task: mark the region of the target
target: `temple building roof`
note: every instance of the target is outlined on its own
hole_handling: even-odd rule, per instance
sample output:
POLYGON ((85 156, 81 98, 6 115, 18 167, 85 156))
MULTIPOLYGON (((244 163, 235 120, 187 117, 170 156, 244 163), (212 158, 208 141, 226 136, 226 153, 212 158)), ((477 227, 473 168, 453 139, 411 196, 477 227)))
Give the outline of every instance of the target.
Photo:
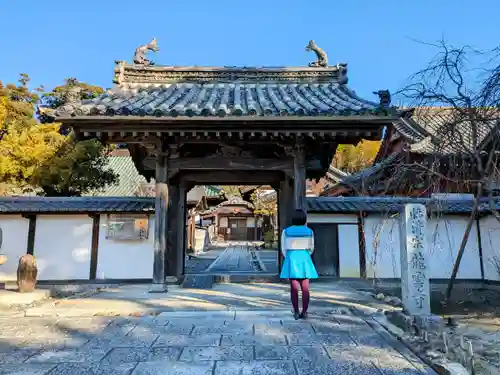
POLYGON ((191 117, 268 116, 322 116, 368 114, 374 114, 378 108, 378 104, 362 99, 347 87, 344 74, 345 66, 338 66, 323 68, 225 68, 199 67, 141 67, 120 63, 117 68, 121 71, 117 86, 97 98, 64 106, 56 111, 59 116, 78 115, 110 116, 119 115, 126 116, 191 117))
POLYGON ((386 90, 373 93, 379 95, 380 103, 369 101, 359 97, 347 87, 347 64, 343 63, 329 66, 326 54, 311 41, 306 50, 315 52, 319 59, 305 67, 242 67, 160 66, 155 65, 145 57, 146 50, 158 51, 157 44, 155 40, 148 45, 140 46, 133 64, 122 61, 115 61, 114 80, 115 86, 99 97, 81 102, 77 93, 68 96, 66 103, 55 111, 55 117, 62 118, 88 116, 130 116, 174 118, 179 117, 248 117, 313 116, 389 115, 390 96, 386 90))

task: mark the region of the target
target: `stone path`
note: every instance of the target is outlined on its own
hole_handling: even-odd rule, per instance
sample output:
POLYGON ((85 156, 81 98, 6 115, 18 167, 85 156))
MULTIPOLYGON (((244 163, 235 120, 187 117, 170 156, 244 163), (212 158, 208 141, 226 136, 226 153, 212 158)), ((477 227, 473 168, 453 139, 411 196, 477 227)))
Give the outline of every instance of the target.
POLYGON ((206 271, 212 273, 244 272, 254 272, 255 270, 252 264, 252 259, 250 255, 248 247, 244 245, 229 245, 226 249, 211 265, 206 271))
POLYGON ((312 313, 308 321, 294 321, 288 312, 268 311, 167 312, 154 316, 120 318, 116 317, 69 318, 0 318, 0 374, 33 375, 85 374, 142 375, 166 374, 171 375, 233 375, 249 375, 380 374, 434 374, 410 352, 395 340, 372 328, 361 318, 344 314, 312 313))

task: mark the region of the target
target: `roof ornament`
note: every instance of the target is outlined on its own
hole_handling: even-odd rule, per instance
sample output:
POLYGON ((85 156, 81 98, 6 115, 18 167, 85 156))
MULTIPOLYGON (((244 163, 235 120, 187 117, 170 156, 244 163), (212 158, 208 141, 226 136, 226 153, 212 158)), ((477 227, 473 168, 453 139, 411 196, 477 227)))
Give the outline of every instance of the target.
POLYGON ((142 65, 147 66, 154 65, 154 62, 150 61, 146 56, 146 53, 149 51, 155 52, 159 51, 156 38, 152 38, 154 39, 150 42, 146 44, 140 46, 136 48, 135 53, 134 60, 134 64, 142 65))
POLYGON ((377 95, 379 98, 379 106, 383 108, 387 108, 390 107, 391 103, 391 95, 389 91, 390 90, 377 90, 379 91, 374 91, 373 94, 377 95))
POLYGON ((62 98, 63 104, 70 104, 68 105, 80 103, 81 99, 81 92, 82 90, 80 86, 78 86, 78 80, 75 78, 69 78, 65 81, 69 89, 65 92, 64 93, 62 98))
POLYGON ((327 55, 324 50, 320 48, 315 44, 314 40, 310 40, 307 46, 306 47, 306 51, 309 52, 313 52, 316 54, 317 60, 308 64, 310 68, 311 67, 328 67, 328 59, 327 55))

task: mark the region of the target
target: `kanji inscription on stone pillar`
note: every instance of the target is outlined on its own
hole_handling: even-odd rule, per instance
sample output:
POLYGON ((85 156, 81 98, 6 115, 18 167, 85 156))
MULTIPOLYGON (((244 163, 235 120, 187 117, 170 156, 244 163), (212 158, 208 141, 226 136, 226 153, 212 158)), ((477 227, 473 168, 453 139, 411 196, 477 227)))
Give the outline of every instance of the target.
POLYGON ((426 229, 427 215, 425 206, 420 204, 406 204, 400 216, 401 250, 401 277, 402 297, 404 308, 411 315, 430 315, 430 286, 429 275, 430 271, 427 258, 428 254, 426 236, 426 229))

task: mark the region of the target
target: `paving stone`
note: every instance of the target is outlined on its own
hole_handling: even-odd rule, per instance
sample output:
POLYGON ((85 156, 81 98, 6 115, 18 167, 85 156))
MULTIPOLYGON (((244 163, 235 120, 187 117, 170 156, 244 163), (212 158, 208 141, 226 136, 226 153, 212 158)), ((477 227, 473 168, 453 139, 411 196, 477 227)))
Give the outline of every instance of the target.
POLYGON ((311 362, 307 362, 295 361, 299 375, 329 375, 333 374, 352 375, 380 375, 380 372, 371 364, 367 364, 356 361, 352 361, 348 359, 344 359, 340 360, 330 360, 311 362))
POLYGON ((43 349, 60 349, 58 350, 73 348, 78 348, 83 346, 90 341, 88 338, 77 337, 73 337, 53 338, 49 337, 45 338, 41 337, 34 338, 15 340, 10 340, 11 344, 19 348, 23 348, 32 350, 43 349))
POLYGON ((155 341, 154 346, 178 346, 182 347, 189 346, 216 346, 220 345, 221 339, 221 334, 210 334, 198 336, 191 336, 179 334, 167 334, 165 335, 160 335, 157 341, 155 341))
POLYGON ((139 363, 132 373, 132 375, 212 375, 214 366, 214 362, 208 361, 196 362, 162 361, 156 362, 143 362, 139 363))
POLYGON ((189 347, 183 349, 180 359, 182 361, 199 361, 212 360, 221 361, 231 360, 235 361, 244 360, 253 360, 253 348, 250 346, 229 346, 225 347, 217 346, 215 347, 189 347))
POLYGON ((171 321, 165 328, 165 332, 170 334, 172 333, 189 335, 193 330, 195 326, 195 325, 189 322, 184 321, 180 322, 171 321))
POLYGON ((392 375, 396 373, 403 375, 419 375, 425 373, 418 369, 410 362, 403 358, 387 355, 383 355, 373 359, 372 362, 384 375, 392 375))
POLYGON ((4 365, 0 367, 0 375, 44 375, 49 373, 55 366, 54 364, 23 364, 19 365, 4 365))
POLYGON ((170 332, 167 329, 168 326, 162 325, 153 325, 151 326, 137 326, 127 333, 126 337, 142 337, 155 336, 168 333, 170 332))
POLYGON ((253 324, 238 323, 232 322, 233 323, 224 324, 202 325, 196 325, 190 335, 202 335, 215 333, 231 335, 232 334, 253 334, 253 324))
POLYGON ((284 322, 279 322, 265 323, 255 324, 255 334, 267 334, 271 333, 278 334, 287 334, 304 333, 313 334, 314 332, 312 325, 310 323, 301 321, 297 322, 293 321, 294 322, 282 321, 284 322))
POLYGON ((288 341, 289 345, 326 345, 349 346, 354 346, 355 344, 348 334, 304 334, 290 334, 286 336, 288 341))
POLYGON ((98 349, 94 348, 92 349, 81 349, 59 350, 53 350, 43 351, 33 357, 29 358, 28 363, 34 363, 38 362, 43 363, 51 363, 74 362, 79 362, 83 363, 92 362, 99 362, 106 354, 110 350, 100 348, 98 349))
POLYGON ((50 375, 129 375, 131 371, 136 365, 136 363, 130 363, 109 365, 97 364, 68 363, 67 363, 58 364, 56 368, 50 372, 50 375))
POLYGON ((10 348, 10 350, 0 351, 0 365, 13 364, 18 364, 22 363, 31 357, 39 353, 41 351, 36 349, 29 350, 31 349, 14 348, 10 348))
POLYGON ((257 360, 291 360, 293 359, 301 361, 314 361, 324 359, 329 359, 328 354, 322 346, 276 346, 255 346, 255 354, 257 360))
POLYGON ((121 337, 96 337, 88 342, 84 347, 91 348, 98 348, 129 347, 151 347, 156 340, 160 336, 156 335, 150 335, 152 336, 140 337, 131 337, 127 336, 121 337))
POLYGON ((351 333, 350 335, 355 342, 360 345, 365 345, 375 347, 386 348, 390 348, 391 346, 388 341, 384 339, 381 335, 373 331, 369 332, 360 332, 356 331, 351 333))
POLYGON ((163 361, 170 360, 174 361, 179 359, 182 349, 178 347, 155 347, 151 348, 115 348, 111 350, 107 356, 103 359, 101 363, 106 364, 111 364, 133 362, 158 361, 163 361))
POLYGON ((297 375, 292 361, 221 361, 216 363, 214 375, 290 375, 297 375))
POLYGON ((284 335, 282 334, 277 335, 273 334, 264 334, 256 335, 243 334, 239 335, 223 335, 221 346, 244 346, 267 345, 286 345, 286 340, 284 335))

